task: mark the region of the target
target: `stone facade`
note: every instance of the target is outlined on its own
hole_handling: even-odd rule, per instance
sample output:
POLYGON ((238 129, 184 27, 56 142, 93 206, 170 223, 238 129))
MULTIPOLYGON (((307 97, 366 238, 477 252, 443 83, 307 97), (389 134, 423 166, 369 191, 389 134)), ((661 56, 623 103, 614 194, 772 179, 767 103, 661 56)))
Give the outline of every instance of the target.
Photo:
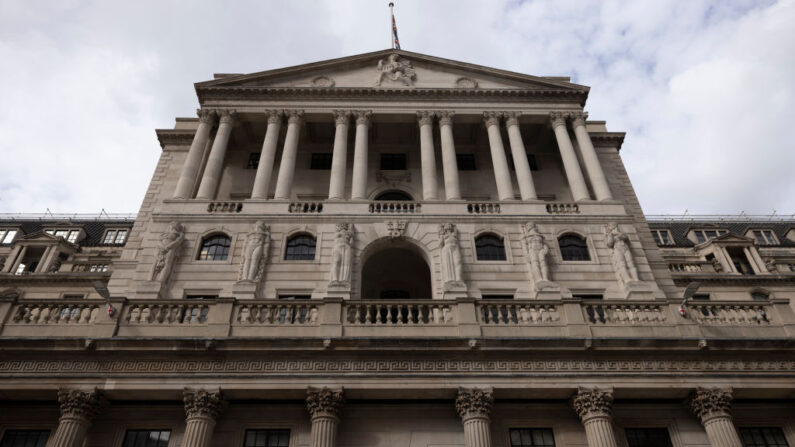
POLYGON ((583 112, 589 89, 563 78, 530 76, 397 50, 389 50, 254 74, 221 76, 195 85, 201 106, 197 118, 178 118, 173 129, 157 130, 163 152, 135 220, 78 217, 0 218, 0 437, 41 430, 51 446, 126 446, 139 434, 157 437, 168 446, 463 446, 472 447, 548 445, 635 446, 649 437, 670 446, 739 446, 758 433, 795 445, 795 359, 791 342, 795 333, 795 220, 645 217, 619 155, 624 136, 583 112))

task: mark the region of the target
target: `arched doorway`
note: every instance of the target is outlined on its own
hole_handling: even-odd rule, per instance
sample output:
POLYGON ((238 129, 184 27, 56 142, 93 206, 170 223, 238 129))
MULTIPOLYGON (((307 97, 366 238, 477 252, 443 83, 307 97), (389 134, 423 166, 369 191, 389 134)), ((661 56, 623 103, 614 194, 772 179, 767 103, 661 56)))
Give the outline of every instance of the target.
POLYGON ((373 248, 373 252, 365 259, 361 273, 361 299, 432 299, 431 276, 430 269, 426 261, 417 248, 407 243, 388 243, 387 245, 373 248))
POLYGON ((389 190, 381 193, 376 196, 373 200, 380 201, 413 201, 413 198, 408 193, 398 190, 389 190))

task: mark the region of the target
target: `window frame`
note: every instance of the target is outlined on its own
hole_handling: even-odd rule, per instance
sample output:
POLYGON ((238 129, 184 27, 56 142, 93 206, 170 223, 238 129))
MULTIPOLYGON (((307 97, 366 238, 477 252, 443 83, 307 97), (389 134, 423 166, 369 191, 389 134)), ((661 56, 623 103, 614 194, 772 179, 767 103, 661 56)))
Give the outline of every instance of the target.
POLYGON ((175 438, 173 435, 175 430, 171 427, 164 428, 160 429, 154 429, 147 425, 140 425, 136 424, 136 425, 124 427, 122 432, 120 441, 119 446, 124 447, 124 443, 127 437, 127 433, 131 431, 136 432, 141 432, 146 431, 151 432, 155 431, 162 432, 166 431, 169 432, 169 439, 166 444, 167 447, 170 446, 175 438))
POLYGON ((663 431, 666 433, 668 441, 668 447, 674 447, 674 437, 671 428, 668 426, 661 426, 629 426, 621 427, 622 436, 624 437, 625 445, 630 446, 630 442, 627 430, 658 430, 663 431))
POLYGON ((777 237, 775 233, 772 229, 768 228, 753 228, 748 230, 748 234, 750 234, 750 238, 754 240, 755 244, 759 246, 776 246, 781 244, 777 237), (766 242, 762 243, 760 242, 760 238, 756 234, 758 232, 762 235, 762 239, 766 242), (764 233, 769 233, 770 238, 766 237, 769 236, 764 233))
MULTIPOLYGON (((556 441, 557 437, 553 426, 549 427, 525 427, 515 426, 512 424, 507 427, 507 443, 509 447, 535 447, 537 444, 526 445, 520 442, 519 446, 514 446, 512 439, 512 432, 522 430, 529 430, 531 433, 536 430, 540 431, 542 430, 551 432, 552 438, 552 447, 554 447, 558 445, 556 441)), ((544 447, 549 444, 546 444, 538 447, 544 447)))
POLYGON ((669 229, 651 229, 653 239, 657 246, 674 246, 675 244, 674 240, 671 233, 669 229), (668 242, 663 242, 662 234, 666 234, 668 236, 664 236, 668 239, 668 242))
POLYGON ((314 233, 304 230, 298 230, 290 233, 286 235, 283 241, 283 249, 280 257, 282 261, 288 263, 292 262, 303 263, 308 263, 319 262, 320 244, 320 238, 314 233), (301 236, 309 236, 313 238, 315 242, 315 251, 312 259, 288 259, 287 257, 288 245, 291 240, 301 236))
MULTIPOLYGON (((784 439, 785 445, 789 445, 789 441, 787 438, 787 434, 784 428, 785 423, 781 422, 780 425, 757 425, 735 426, 739 437, 744 446, 747 445, 744 438, 743 433, 744 430, 755 430, 776 429, 780 431, 783 439, 784 439)), ((780 422, 778 421, 774 421, 774 424, 780 422)))
POLYGON ((695 244, 698 245, 708 242, 730 232, 724 228, 695 228, 690 230, 695 238, 695 244), (716 237, 707 237, 705 233, 709 231, 710 232, 716 232, 716 237), (702 237, 699 237, 700 232, 702 237))
POLYGON ((598 263, 598 257, 594 252, 592 245, 590 241, 591 238, 578 231, 572 230, 566 230, 557 234, 555 238, 555 251, 561 263, 572 264, 591 264, 598 263), (563 255, 563 251, 560 245, 560 239, 565 236, 570 236, 568 235, 580 237, 585 243, 585 249, 590 259, 584 260, 572 260, 564 259, 563 255))
POLYGON ((235 240, 235 236, 220 230, 211 230, 199 236, 198 240, 196 244, 196 249, 193 258, 193 262, 204 264, 210 264, 217 265, 223 263, 231 263, 234 256, 233 256, 235 240), (226 259, 202 259, 201 256, 205 240, 208 240, 218 236, 224 236, 230 240, 228 249, 226 259))
POLYGON ((18 228, 10 227, 4 227, 0 229, 0 245, 12 245, 22 231, 18 228), (10 239, 7 243, 5 240, 10 232, 14 232, 10 239))
POLYGON ((492 263, 503 264, 511 261, 509 251, 510 253, 510 242, 507 237, 493 230, 483 230, 474 234, 471 242, 472 244, 474 255, 474 261, 478 263, 492 263), (478 255, 478 240, 485 237, 493 237, 500 240, 502 244, 504 259, 480 259, 478 255))
MULTIPOLYGON (((0 431, 0 446, 4 445, 3 442, 10 431, 11 432, 46 432, 47 436, 44 441, 45 445, 46 446, 55 430, 53 427, 49 428, 41 428, 41 424, 36 426, 30 426, 4 427, 4 429, 0 431)), ((8 447, 16 447, 11 445, 8 447)))
POLYGON ((120 246, 126 244, 129 234, 130 230, 127 228, 108 228, 104 230, 100 245, 113 246, 120 246), (124 238, 122 242, 117 242, 120 233, 124 232, 124 238), (113 234, 110 242, 106 242, 109 234, 113 234))

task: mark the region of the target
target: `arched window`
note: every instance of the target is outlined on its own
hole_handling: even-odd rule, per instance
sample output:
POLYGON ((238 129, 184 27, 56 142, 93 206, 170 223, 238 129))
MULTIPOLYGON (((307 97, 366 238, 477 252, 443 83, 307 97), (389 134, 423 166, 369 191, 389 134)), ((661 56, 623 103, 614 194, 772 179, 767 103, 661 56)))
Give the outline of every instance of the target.
POLYGON ((762 290, 755 290, 751 292, 751 296, 753 300, 758 301, 765 301, 769 300, 770 294, 762 290))
POLYGON ((209 261, 214 261, 227 260, 231 243, 231 239, 224 234, 215 234, 202 239, 201 249, 198 256, 198 260, 209 261))
POLYGON ((579 236, 574 234, 566 234, 559 237, 558 241, 561 252, 562 258, 565 261, 589 261, 590 257, 587 245, 585 240, 579 236))
POLYGON ((298 234, 288 239, 284 258, 286 260, 314 260, 315 257, 316 241, 314 237, 308 234, 298 234))
POLYGON ((379 201, 413 201, 413 199, 410 195, 406 193, 401 191, 394 190, 390 191, 383 192, 377 196, 376 196, 374 200, 379 201))
POLYGON ((477 237, 475 241, 476 255, 477 260, 488 261, 504 261, 507 259, 503 238, 493 234, 486 234, 477 237))

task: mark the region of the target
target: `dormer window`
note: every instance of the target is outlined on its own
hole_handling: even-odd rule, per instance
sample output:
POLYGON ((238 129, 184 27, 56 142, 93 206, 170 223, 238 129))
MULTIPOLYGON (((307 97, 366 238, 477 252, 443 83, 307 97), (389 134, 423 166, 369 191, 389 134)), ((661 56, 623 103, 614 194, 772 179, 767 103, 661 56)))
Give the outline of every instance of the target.
POLYGON ((64 239, 71 243, 76 243, 80 234, 80 230, 68 229, 46 229, 45 232, 56 237, 59 237, 64 239))
POLYGON ((674 245, 673 239, 668 229, 664 229, 662 230, 653 230, 651 231, 653 239, 658 246, 663 245, 674 245))
POLYGON ((6 245, 11 244, 14 240, 15 236, 17 235, 18 231, 17 229, 0 229, 0 244, 6 245))
POLYGON ((702 229, 698 230, 694 230, 693 232, 697 240, 697 243, 700 244, 724 234, 728 233, 728 230, 722 229, 702 229))
POLYGON ((108 229, 105 234, 102 243, 106 245, 115 245, 124 244, 126 240, 127 234, 127 229, 108 229))
POLYGON ((754 230, 751 232, 758 245, 777 245, 778 242, 772 230, 754 230))

